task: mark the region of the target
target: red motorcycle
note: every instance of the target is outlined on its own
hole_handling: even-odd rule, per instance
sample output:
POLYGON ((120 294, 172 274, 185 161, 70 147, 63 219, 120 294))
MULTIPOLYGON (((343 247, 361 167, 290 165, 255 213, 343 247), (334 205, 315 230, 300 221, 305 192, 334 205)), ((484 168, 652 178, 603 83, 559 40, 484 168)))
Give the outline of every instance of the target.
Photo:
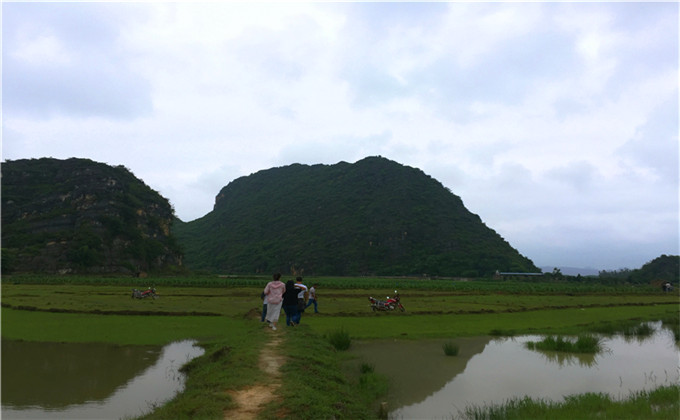
POLYGON ((154 288, 149 287, 146 291, 141 291, 137 289, 132 289, 132 298, 140 299, 144 299, 150 297, 153 299, 157 299, 158 297, 157 292, 156 294, 156 289, 154 288))
POLYGON ((390 311, 394 310, 398 308, 402 312, 406 311, 404 307, 400 302, 400 297, 396 289, 394 295, 391 299, 389 296, 384 300, 379 300, 372 297, 368 297, 372 311, 390 311))

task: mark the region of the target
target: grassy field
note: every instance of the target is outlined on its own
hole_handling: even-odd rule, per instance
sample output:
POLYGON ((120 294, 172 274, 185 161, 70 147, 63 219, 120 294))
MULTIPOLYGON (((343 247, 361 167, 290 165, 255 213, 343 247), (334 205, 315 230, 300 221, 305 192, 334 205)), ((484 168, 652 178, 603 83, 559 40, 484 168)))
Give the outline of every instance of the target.
MULTIPOLYGON (((307 283, 318 282, 319 314, 305 313, 300 328, 282 331, 289 360, 283 369, 296 375, 285 375, 280 398, 265 408, 261 418, 376 418, 375 400, 386 389, 385 379, 369 372, 350 379, 341 371, 340 362, 349 355, 332 347, 326 338, 341 329, 354 339, 391 338, 446 338, 463 336, 533 334, 576 334, 594 331, 605 331, 615 325, 646 320, 671 320, 677 329, 679 294, 665 294, 654 288, 609 287, 585 284, 539 283, 405 279, 347 279, 343 288, 342 279, 310 279, 307 283), (383 298, 397 289, 407 310, 403 313, 375 313, 370 310, 367 296, 383 298), (308 398, 296 399, 294 389, 302 389, 308 398), (308 369, 310 365, 323 366, 322 371, 308 369)), ((2 278, 2 337, 6 339, 70 342, 104 342, 122 344, 162 344, 193 337, 206 349, 206 354, 189 364, 186 391, 148 418, 216 418, 234 403, 225 391, 250 385, 263 380, 257 366, 257 355, 268 334, 259 322, 261 307, 260 292, 267 278, 246 278, 200 277, 192 284, 190 278, 146 279, 86 277, 26 277, 2 278), (130 297, 131 287, 155 286, 160 296, 158 300, 137 300, 130 297)), ((471 417, 488 418, 476 411, 471 417)), ((545 404, 541 410, 558 410, 545 404)))

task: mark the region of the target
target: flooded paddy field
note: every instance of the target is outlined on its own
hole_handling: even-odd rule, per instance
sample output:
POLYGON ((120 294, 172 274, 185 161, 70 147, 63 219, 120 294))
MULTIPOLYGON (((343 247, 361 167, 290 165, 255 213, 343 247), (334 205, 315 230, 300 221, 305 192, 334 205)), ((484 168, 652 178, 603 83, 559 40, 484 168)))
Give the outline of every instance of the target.
MULTIPOLYGON (((321 288, 320 314, 306 314, 299 329, 278 332, 291 343, 305 335, 295 353, 303 361, 296 377, 286 377, 283 389, 294 389, 309 397, 299 400, 285 398, 268 408, 269 412, 304 410, 328 414, 322 418, 358 418, 356 412, 375 414, 372 404, 387 400, 391 418, 449 418, 469 404, 484 404, 507 399, 515 389, 534 395, 529 385, 516 385, 521 382, 536 383, 541 391, 551 388, 540 384, 559 381, 573 366, 596 372, 608 362, 604 358, 623 352, 614 345, 617 336, 607 336, 606 351, 586 358, 528 350, 523 342, 540 338, 542 334, 577 334, 621 321, 677 318, 678 296, 651 290, 609 288, 601 292, 590 286, 569 286, 568 290, 554 290, 556 284, 531 285, 475 283, 417 282, 418 289, 404 289, 399 279, 404 313, 373 313, 366 296, 390 294, 395 288, 321 288), (346 355, 327 351, 326 335, 344 328, 352 338, 352 352, 366 351, 365 363, 375 364, 375 371, 391 379, 387 395, 367 391, 350 381, 347 390, 337 387, 348 372, 360 372, 359 366, 329 371, 330 362, 344 360, 346 355), (445 356, 442 347, 444 342, 454 342, 461 347, 458 356, 445 356), (527 367, 518 372, 509 368, 543 362, 535 373, 527 367), (399 343, 382 351, 370 349, 388 342, 399 343), (423 285, 451 288, 446 290, 421 290, 423 285), (541 289, 514 293, 516 287, 541 289), (317 344, 314 351, 307 353, 310 341, 317 344), (322 366, 324 370, 307 370, 311 366, 322 366), (379 360, 370 361, 371 354, 379 354, 379 360), (328 404, 327 397, 343 404, 328 404), (445 393, 454 386, 453 395, 445 393), (502 335, 516 338, 494 338, 502 335)), ((2 411, 3 418, 131 418, 153 411, 149 418, 165 419, 179 413, 188 417, 198 402, 209 414, 203 418, 217 418, 234 403, 227 397, 206 399, 194 390, 215 382, 223 390, 236 389, 262 379, 256 356, 272 330, 260 331, 261 287, 254 283, 224 287, 171 287, 155 282, 161 297, 155 300, 131 300, 129 286, 106 283, 93 285, 2 283, 3 388, 2 411), (188 387, 182 393, 184 378, 176 379, 181 357, 171 358, 173 369, 161 368, 162 345, 186 339, 199 340, 206 353, 189 373, 188 387), (64 348, 66 343, 109 343, 106 352, 134 345, 119 360, 100 355, 92 347, 64 348), (157 387, 141 378, 155 369, 160 375, 154 381, 182 383, 160 397, 145 392, 157 387), (45 359, 45 353, 59 354, 69 368, 57 367, 60 362, 45 359), (7 359, 14 344, 26 358, 7 359), (35 341, 38 349, 17 347, 35 341), (100 359, 109 361, 110 370, 100 365, 100 359), (34 372, 42 365, 55 370, 34 372), (43 383, 36 384, 34 377, 43 376, 43 383), (58 377, 76 378, 60 383, 58 377), (211 374, 227 370, 229 375, 211 374), (165 404, 177 391, 178 397, 165 404)), ((677 383, 677 343, 670 338, 675 360, 661 369, 647 364, 638 377, 650 384, 677 383)), ((570 381, 571 388, 554 390, 556 397, 590 390, 579 381, 570 381)), ((626 397, 629 388, 626 374, 609 379, 618 385, 616 396, 626 397)), ((385 383, 381 377, 373 390, 383 392, 385 383)), ((624 352, 649 353, 646 347, 624 352)))
POLYGON ((540 340, 541 336, 520 336, 509 338, 478 337, 472 338, 409 340, 366 340, 353 343, 351 352, 358 357, 350 363, 350 370, 358 370, 360 364, 371 364, 376 372, 387 376, 390 384, 386 398, 391 419, 438 418, 456 418, 470 405, 483 406, 525 396, 560 402, 565 396, 589 392, 609 394, 613 399, 621 399, 629 396, 631 392, 654 389, 659 386, 680 383, 679 349, 672 332, 658 322, 650 323, 654 333, 646 337, 627 337, 622 335, 602 336, 603 350, 596 354, 579 354, 531 350, 527 347, 526 342, 540 340), (442 348, 444 342, 454 342, 460 349, 458 356, 446 356, 442 348))
POLYGON ((182 365, 204 352, 191 341, 175 342, 165 346, 122 346, 106 344, 54 343, 2 340, 2 419, 107 418, 113 419, 137 416, 150 411, 183 390, 185 377, 179 370, 182 365))

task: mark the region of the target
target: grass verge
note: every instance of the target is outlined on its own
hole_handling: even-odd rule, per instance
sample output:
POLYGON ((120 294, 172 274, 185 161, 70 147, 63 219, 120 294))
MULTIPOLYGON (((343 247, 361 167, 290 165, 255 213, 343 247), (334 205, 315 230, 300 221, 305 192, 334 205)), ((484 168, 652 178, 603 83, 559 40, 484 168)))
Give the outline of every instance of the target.
POLYGON ((676 385, 660 387, 651 391, 641 391, 633 393, 627 398, 622 400, 614 400, 606 394, 590 393, 569 396, 562 402, 553 402, 528 398, 513 399, 503 404, 467 407, 463 413, 459 413, 462 418, 470 420, 486 420, 499 419, 510 420, 551 419, 555 420, 590 419, 599 419, 608 418, 622 420, 655 419, 664 420, 677 419, 680 411, 680 386, 676 385))
POLYGON ((150 420, 181 419, 218 419, 224 417, 224 411, 234 407, 234 402, 226 391, 252 385, 262 377, 258 367, 259 350, 262 346, 266 338, 260 328, 251 328, 239 334, 230 333, 228 338, 211 341, 206 341, 199 344, 207 351, 201 356, 194 359, 182 367, 181 371, 187 375, 185 390, 167 403, 159 407, 154 407, 154 411, 140 418, 150 420))
POLYGON ((269 419, 273 418, 306 420, 319 419, 378 419, 378 408, 369 408, 375 400, 387 391, 387 379, 369 369, 362 370, 358 379, 349 379, 350 375, 346 375, 341 366, 341 361, 350 356, 344 352, 336 350, 325 337, 319 335, 303 324, 293 329, 286 329, 283 350, 289 358, 282 368, 283 385, 280 389, 280 399, 268 405, 259 417, 269 419))

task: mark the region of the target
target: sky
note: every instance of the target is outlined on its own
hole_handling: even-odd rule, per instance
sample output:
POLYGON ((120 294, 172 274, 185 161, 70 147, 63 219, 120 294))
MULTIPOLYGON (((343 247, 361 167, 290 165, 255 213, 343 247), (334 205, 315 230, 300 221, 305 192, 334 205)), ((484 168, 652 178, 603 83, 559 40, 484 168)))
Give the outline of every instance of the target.
POLYGON ((2 3, 2 160, 33 158, 83 158, 127 168, 171 202, 179 219, 190 222, 211 212, 218 191, 234 179, 265 169, 293 164, 336 164, 378 155, 425 172, 458 195, 472 212, 539 267, 587 267, 602 270, 635 269, 661 255, 679 255, 678 3, 539 2, 517 3, 262 2, 2 3))

